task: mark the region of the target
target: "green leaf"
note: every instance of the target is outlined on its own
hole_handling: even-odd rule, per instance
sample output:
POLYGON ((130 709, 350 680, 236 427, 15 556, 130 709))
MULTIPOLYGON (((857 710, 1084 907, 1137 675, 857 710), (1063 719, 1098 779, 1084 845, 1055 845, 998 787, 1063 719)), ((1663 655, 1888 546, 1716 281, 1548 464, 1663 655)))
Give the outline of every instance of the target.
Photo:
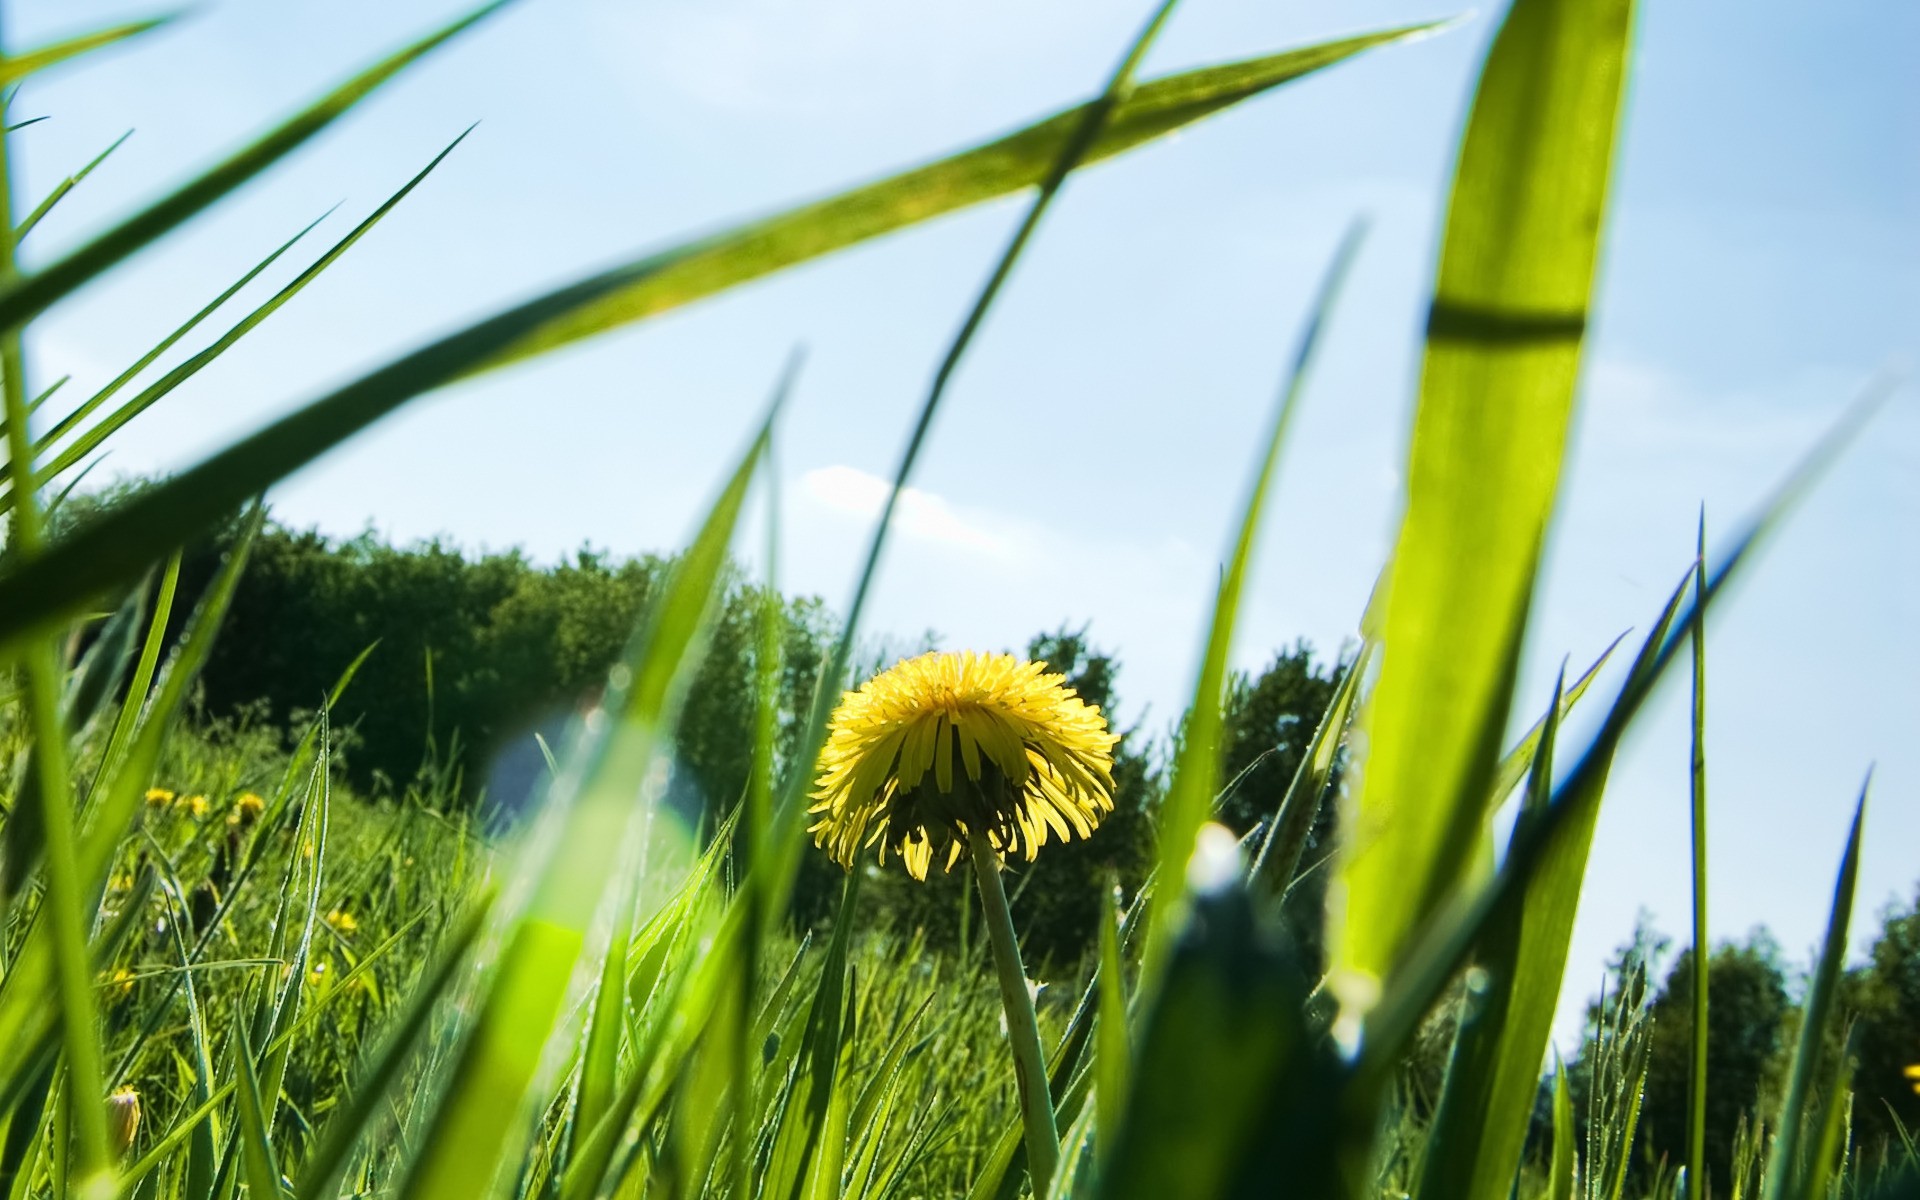
POLYGON ((1365 232, 1364 222, 1356 222, 1348 231, 1328 267, 1301 334, 1243 509, 1236 539, 1219 583, 1192 702, 1181 735, 1172 777, 1160 814, 1156 872, 1159 883, 1150 900, 1141 987, 1151 995, 1159 970, 1185 912, 1185 891, 1182 885, 1198 832, 1210 813, 1221 773, 1223 716, 1222 703, 1233 634, 1267 496, 1278 473, 1279 459, 1322 333, 1365 232))
POLYGON ((1835 1001, 1847 951, 1868 787, 1862 784, 1835 888, 1830 918, 1818 965, 1808 986, 1797 1045, 1770 1155, 1763 1194, 1764 1200, 1812 1200, 1823 1193, 1817 1142, 1811 1154, 1801 1146, 1810 1128, 1819 1136, 1816 1086, 1833 1072, 1826 1059, 1835 1001))
POLYGON ((1705 608, 1703 602, 1706 581, 1704 507, 1698 528, 1695 570, 1695 597, 1692 628, 1691 790, 1692 908, 1693 925, 1691 1058, 1688 1089, 1688 1156, 1685 1164, 1691 1175, 1690 1185, 1695 1195, 1706 1196, 1713 1190, 1706 1163, 1706 1119, 1708 1076, 1709 944, 1707 898, 1707 829, 1705 755, 1705 608))
POLYGON ((1366 714, 1369 749, 1336 883, 1343 916, 1332 933, 1334 991, 1351 1013, 1365 1013, 1404 954, 1413 931, 1453 893, 1471 865, 1506 721, 1541 547, 1557 488, 1598 251, 1631 30, 1632 0, 1515 0, 1483 68, 1457 165, 1438 272, 1409 459, 1407 506, 1392 559, 1380 675, 1366 714))
MULTIPOLYGON (((1430 1127, 1416 1196, 1423 1200, 1504 1200, 1511 1192, 1536 1098, 1542 1060, 1546 1055, 1581 890, 1597 807, 1592 807, 1583 822, 1563 837, 1524 889, 1516 890, 1489 918, 1476 948, 1474 967, 1440 1102, 1430 1127)), ((1562 671, 1532 765, 1525 802, 1516 823, 1516 837, 1543 813, 1549 803, 1554 745, 1566 682, 1562 671)))
POLYGON ((129 129, 74 174, 62 180, 15 229, 16 243, 23 238, 67 195, 96 169, 133 134, 133 130, 129 129))
POLYGON ((17 54, 0 57, 0 86, 5 86, 43 69, 99 48, 105 47, 163 26, 175 18, 171 14, 117 25, 17 54))
POLYGON ((368 68, 221 163, 38 272, 17 279, 0 288, 0 329, 17 329, 47 308, 237 189, 333 123, 373 91, 419 59, 500 8, 509 0, 494 0, 368 68))
POLYGON ((1575 1147, 1576 1132, 1571 1095, 1566 1068, 1556 1053, 1553 1080, 1552 1122, 1553 1140, 1549 1172, 1549 1200, 1574 1200, 1575 1179, 1578 1162, 1575 1147))

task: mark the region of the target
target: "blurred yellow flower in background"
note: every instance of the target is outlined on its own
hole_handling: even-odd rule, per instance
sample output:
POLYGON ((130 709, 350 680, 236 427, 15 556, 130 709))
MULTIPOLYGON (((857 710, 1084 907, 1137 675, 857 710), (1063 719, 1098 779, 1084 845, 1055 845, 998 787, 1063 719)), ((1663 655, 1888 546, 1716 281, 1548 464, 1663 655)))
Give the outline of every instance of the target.
POLYGON ((177 806, 187 811, 193 818, 198 819, 204 818, 208 811, 208 801, 204 795, 198 794, 181 798, 177 802, 177 806))
POLYGON ((357 931, 358 927, 357 921, 348 911, 336 909, 327 913, 325 920, 327 924, 337 932, 343 934, 349 934, 357 931))
POLYGON ((151 807, 165 807, 175 799, 175 793, 167 789, 155 787, 148 790, 145 794, 145 801, 151 807))
POLYGON ((236 799, 234 807, 228 818, 230 824, 246 826, 258 820, 264 811, 265 801, 254 792, 244 792, 236 799))
POLYGON ((936 853, 949 871, 976 832, 1002 857, 1016 853, 1031 861, 1051 831, 1062 841, 1089 836, 1112 806, 1112 748, 1118 741, 1097 707, 1086 704, 1042 663, 1025 662, 1009 654, 931 653, 902 661, 841 698, 822 755, 812 811, 821 817, 810 829, 819 845, 848 870, 861 849, 878 844, 882 864, 890 849, 902 858, 913 877, 924 880, 936 853))

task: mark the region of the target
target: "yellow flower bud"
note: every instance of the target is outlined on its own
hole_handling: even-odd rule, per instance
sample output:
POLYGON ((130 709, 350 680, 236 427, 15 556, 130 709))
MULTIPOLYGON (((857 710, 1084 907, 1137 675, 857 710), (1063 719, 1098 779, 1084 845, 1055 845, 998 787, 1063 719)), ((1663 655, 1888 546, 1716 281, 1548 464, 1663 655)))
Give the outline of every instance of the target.
POLYGON ((124 1156, 132 1146, 139 1124, 141 1113, 140 1099, 136 1090, 130 1086, 123 1086, 108 1096, 106 1102, 108 1135, 110 1144, 117 1156, 124 1156))

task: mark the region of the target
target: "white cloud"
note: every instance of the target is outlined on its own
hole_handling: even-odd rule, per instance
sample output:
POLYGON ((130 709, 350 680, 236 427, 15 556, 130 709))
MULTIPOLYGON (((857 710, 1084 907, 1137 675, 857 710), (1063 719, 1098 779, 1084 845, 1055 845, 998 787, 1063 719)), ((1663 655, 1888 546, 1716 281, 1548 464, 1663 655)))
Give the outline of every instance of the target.
MULTIPOLYGON (((999 554, 1008 549, 1005 540, 963 516, 940 496, 910 487, 903 490, 895 513, 895 531, 904 536, 999 554)), ((851 466, 837 465, 807 471, 799 482, 805 495, 830 509, 870 521, 879 518, 891 486, 889 482, 851 466)))

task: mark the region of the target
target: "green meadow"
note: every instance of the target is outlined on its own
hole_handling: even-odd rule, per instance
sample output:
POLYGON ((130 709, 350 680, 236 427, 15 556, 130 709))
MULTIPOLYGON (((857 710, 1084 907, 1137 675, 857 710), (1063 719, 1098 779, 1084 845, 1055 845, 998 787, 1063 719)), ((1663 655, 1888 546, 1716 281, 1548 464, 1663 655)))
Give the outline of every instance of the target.
MULTIPOLYGON (((1339 301, 1363 228, 1334 251, 1259 446, 1220 457, 1248 480, 1206 623, 1189 704, 1169 737, 1106 727, 1118 659, 1067 627, 990 661, 881 654, 861 620, 902 491, 912 480, 955 371, 1073 175, 1349 59, 1439 30, 1392 28, 1152 78, 1137 69, 1174 7, 1168 0, 1085 102, 954 155, 580 278, 409 351, 168 477, 102 490, 86 477, 118 435, 299 294, 432 173, 441 157, 324 249, 296 236, 217 296, 180 296, 175 330, 93 395, 71 395, 25 351, 34 320, 210 211, 501 6, 495 4, 376 61, 195 178, 28 271, 18 245, 114 148, 43 196, 14 194, 6 154, 30 121, 0 138, 0 367, 7 452, 0 596, 0 1198, 319 1198, 962 1197, 1802 1200, 1920 1195, 1920 907, 1883 913, 1867 963, 1848 966, 1867 791, 1830 852, 1835 883, 1821 950, 1802 980, 1762 934, 1707 951, 1706 722, 1715 614, 1735 578, 1765 588, 1764 545, 1873 417, 1888 388, 1862 396, 1752 513, 1716 517, 1658 611, 1618 614, 1624 637, 1535 712, 1520 710, 1515 681, 1570 433, 1634 43, 1632 0, 1516 0, 1504 14, 1464 115, 1426 325, 1400 529, 1351 646, 1330 662, 1297 645, 1252 674, 1229 670, 1256 542, 1280 476, 1326 323, 1368 320, 1339 301), (798 360, 770 388, 685 544, 636 561, 584 554, 552 569, 435 546, 329 542, 270 521, 271 488, 417 398, 971 205, 1007 196, 1024 214, 939 362, 845 605, 789 596, 741 563, 778 561, 740 531, 780 528, 771 469, 798 360), (1674 954, 1651 930, 1621 953, 1573 1054, 1551 1043, 1593 832, 1614 754, 1658 687, 1692 696, 1693 914, 1674 954), (381 645, 395 622, 433 625, 424 660, 381 645), (307 265, 263 302, 239 294, 275 262, 307 265)), ((147 32, 153 21, 0 54, 0 87, 147 32)))

